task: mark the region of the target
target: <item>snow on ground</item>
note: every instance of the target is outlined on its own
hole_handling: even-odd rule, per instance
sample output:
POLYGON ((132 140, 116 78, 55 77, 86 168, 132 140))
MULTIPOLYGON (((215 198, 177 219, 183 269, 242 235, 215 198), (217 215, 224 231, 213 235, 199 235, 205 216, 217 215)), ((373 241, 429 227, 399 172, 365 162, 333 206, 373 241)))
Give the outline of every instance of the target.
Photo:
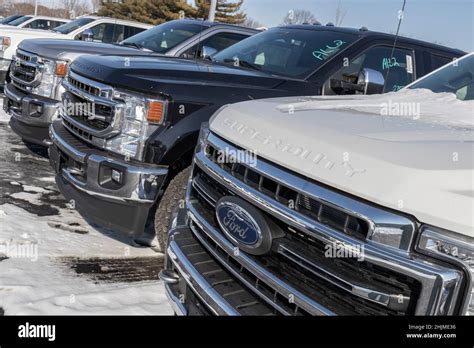
POLYGON ((164 288, 157 275, 163 264, 163 256, 150 249, 137 246, 128 238, 90 224, 81 217, 75 210, 70 208, 55 186, 54 177, 44 153, 39 149, 25 146, 7 125, 8 117, 3 111, 0 101, 0 312, 4 311, 6 315, 28 314, 35 315, 102 314, 171 315, 172 311, 164 293, 164 288))
POLYGON ((3 99, 0 95, 0 123, 4 123, 8 122, 8 121, 10 117, 4 112, 3 107, 3 99))

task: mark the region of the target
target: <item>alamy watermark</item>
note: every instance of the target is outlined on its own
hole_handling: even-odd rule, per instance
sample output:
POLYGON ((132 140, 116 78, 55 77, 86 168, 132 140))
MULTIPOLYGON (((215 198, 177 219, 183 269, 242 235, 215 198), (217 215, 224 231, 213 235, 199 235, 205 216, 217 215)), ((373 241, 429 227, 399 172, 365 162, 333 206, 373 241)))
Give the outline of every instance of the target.
POLYGON ((256 152, 247 150, 242 150, 227 148, 223 150, 219 150, 217 153, 217 157, 216 159, 218 164, 244 164, 250 167, 257 167, 257 156, 256 152))
POLYGON ((0 242, 0 256, 3 255, 9 258, 20 258, 29 259, 35 263, 38 259, 38 243, 11 243, 8 241, 6 242, 0 242))
POLYGON ((353 246, 340 243, 333 244, 325 244, 325 258, 353 258, 360 262, 364 261, 365 257, 365 252, 364 245, 359 245, 353 246))
POLYGON ((380 114, 383 116, 405 116, 410 117, 414 119, 420 119, 420 103, 416 102, 394 102, 389 99, 387 103, 381 103, 381 107, 380 114))

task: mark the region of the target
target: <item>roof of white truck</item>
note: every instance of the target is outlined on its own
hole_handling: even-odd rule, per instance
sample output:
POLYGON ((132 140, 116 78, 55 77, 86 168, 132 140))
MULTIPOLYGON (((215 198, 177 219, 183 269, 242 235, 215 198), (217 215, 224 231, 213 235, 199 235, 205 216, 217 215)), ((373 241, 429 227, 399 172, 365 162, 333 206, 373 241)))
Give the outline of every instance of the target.
POLYGON ((107 17, 94 15, 82 15, 84 16, 76 17, 76 19, 84 17, 91 18, 98 20, 102 19, 104 20, 115 21, 121 24, 127 24, 139 27, 148 28, 150 28, 154 26, 154 25, 142 23, 140 22, 122 19, 115 18, 111 17, 107 17))

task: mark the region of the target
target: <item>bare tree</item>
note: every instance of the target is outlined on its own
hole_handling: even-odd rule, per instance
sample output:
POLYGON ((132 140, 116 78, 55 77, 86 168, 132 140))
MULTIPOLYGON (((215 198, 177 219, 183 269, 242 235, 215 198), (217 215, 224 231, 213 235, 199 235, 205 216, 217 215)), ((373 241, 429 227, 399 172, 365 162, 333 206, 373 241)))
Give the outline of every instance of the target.
POLYGON ((91 0, 92 8, 92 12, 94 13, 98 12, 99 9, 101 4, 102 4, 102 0, 91 0))
POLYGON ((315 17, 313 13, 307 10, 297 9, 295 10, 290 10, 287 14, 282 20, 282 24, 303 24, 307 23, 312 24, 318 22, 315 17))
POLYGON ((348 11, 342 8, 341 0, 339 0, 338 3, 336 10, 335 20, 335 24, 336 26, 340 26, 342 23, 348 11))
POLYGON ((260 28, 264 27, 261 23, 256 20, 253 19, 249 17, 247 17, 245 21, 241 24, 244 26, 252 28, 260 28))
POLYGON ((90 10, 88 4, 83 0, 62 0, 63 5, 70 17, 74 17, 82 15, 88 13, 90 10))

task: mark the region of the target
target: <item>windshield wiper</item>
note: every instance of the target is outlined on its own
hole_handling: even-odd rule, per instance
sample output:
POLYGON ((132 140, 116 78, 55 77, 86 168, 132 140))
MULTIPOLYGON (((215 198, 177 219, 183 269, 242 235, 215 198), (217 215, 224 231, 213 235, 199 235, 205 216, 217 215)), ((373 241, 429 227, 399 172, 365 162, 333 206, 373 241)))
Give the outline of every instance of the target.
MULTIPOLYGON (((235 66, 253 69, 254 70, 261 71, 261 67, 244 60, 238 60, 238 65, 233 65, 235 66)), ((233 59, 230 59, 228 58, 223 60, 224 63, 234 63, 237 62, 233 59)))

